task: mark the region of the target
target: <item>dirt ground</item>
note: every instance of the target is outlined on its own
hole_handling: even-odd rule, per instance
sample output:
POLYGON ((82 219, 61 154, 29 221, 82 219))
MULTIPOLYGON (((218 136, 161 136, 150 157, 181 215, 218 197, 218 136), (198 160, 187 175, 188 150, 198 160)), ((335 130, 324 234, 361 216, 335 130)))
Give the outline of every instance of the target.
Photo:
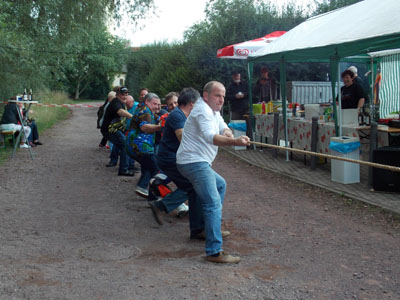
POLYGON ((248 165, 221 151, 213 167, 227 180, 227 193, 224 206, 223 227, 233 233, 224 242, 224 251, 242 256, 242 261, 236 265, 218 265, 204 261, 204 242, 189 240, 188 218, 178 219, 170 215, 162 228, 156 224, 145 200, 135 195, 134 189, 138 176, 131 178, 117 177, 117 168, 106 168, 108 152, 97 147, 101 137, 95 125, 96 109, 78 108, 72 110, 72 116, 41 136, 44 146, 34 148, 35 158, 32 162, 26 149, 18 151, 17 157, 0 166, 0 299, 268 299, 400 299, 400 223, 388 214, 294 180, 248 165))

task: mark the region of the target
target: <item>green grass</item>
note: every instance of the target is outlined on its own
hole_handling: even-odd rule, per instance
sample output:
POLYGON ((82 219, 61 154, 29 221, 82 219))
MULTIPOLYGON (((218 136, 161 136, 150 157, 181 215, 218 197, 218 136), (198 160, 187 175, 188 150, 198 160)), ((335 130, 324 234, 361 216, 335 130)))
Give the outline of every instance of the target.
MULTIPOLYGON (((44 133, 43 132, 47 129, 51 127, 55 124, 65 119, 69 116, 70 110, 64 107, 42 107, 31 105, 31 112, 28 117, 35 119, 39 131, 39 135, 44 133)), ((37 100, 41 103, 50 104, 63 104, 74 103, 65 93, 61 92, 55 92, 43 91, 35 94, 35 100, 37 100)), ((12 150, 11 146, 7 145, 7 149, 1 148, 0 153, 0 163, 7 159, 10 155, 12 150)), ((2 115, 3 108, 2 106, 1 111, 2 115)))

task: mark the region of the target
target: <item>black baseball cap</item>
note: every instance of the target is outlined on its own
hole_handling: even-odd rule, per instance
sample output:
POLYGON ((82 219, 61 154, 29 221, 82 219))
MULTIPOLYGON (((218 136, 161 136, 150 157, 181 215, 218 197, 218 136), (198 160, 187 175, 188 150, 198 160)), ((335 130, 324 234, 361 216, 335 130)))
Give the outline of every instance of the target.
POLYGON ((119 88, 118 87, 117 94, 124 94, 128 93, 128 89, 126 87, 123 86, 119 88))

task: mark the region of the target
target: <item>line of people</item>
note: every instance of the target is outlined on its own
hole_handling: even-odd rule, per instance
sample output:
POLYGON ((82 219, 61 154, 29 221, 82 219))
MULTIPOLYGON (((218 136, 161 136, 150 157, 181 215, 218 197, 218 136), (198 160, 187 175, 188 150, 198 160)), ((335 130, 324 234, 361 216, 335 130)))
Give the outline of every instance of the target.
POLYGON ((220 114, 225 99, 225 88, 221 82, 211 81, 204 86, 202 98, 198 91, 192 88, 184 88, 180 94, 170 92, 166 97, 169 113, 161 112, 161 102, 159 97, 145 89, 141 90, 141 100, 134 111, 128 111, 126 107, 127 103, 128 91, 125 87, 118 87, 115 98, 110 101, 104 113, 104 117, 100 127, 104 138, 113 144, 109 165, 115 165, 118 158, 120 159, 118 176, 131 176, 135 174, 129 170, 128 157, 140 164, 141 175, 135 189, 136 193, 148 199, 150 208, 157 223, 163 225, 163 215, 171 212, 188 202, 189 206, 190 239, 205 240, 206 261, 220 263, 236 263, 240 261, 239 257, 225 254, 222 248, 222 239, 230 235, 230 231, 221 231, 222 206, 224 201, 226 186, 225 180, 210 167, 217 154, 218 146, 233 145, 242 146, 249 145, 250 139, 246 136, 235 138, 220 114), (177 186, 172 192, 167 185, 171 181, 177 186), (125 119, 131 120, 127 130, 125 119))

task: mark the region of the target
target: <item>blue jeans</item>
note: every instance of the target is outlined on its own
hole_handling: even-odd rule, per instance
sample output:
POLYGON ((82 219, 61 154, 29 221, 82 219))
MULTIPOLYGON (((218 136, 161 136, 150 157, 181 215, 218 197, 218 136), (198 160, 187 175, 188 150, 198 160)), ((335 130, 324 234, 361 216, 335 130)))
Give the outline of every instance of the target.
POLYGON ((111 149, 110 158, 110 162, 112 162, 116 164, 118 163, 119 152, 119 148, 118 147, 114 147, 114 146, 111 142, 111 149))
POLYGON ((177 164, 178 171, 191 182, 197 195, 201 202, 203 210, 205 225, 206 242, 205 251, 207 256, 219 253, 222 249, 221 219, 222 219, 222 209, 226 188, 226 182, 220 175, 215 172, 207 162, 195 162, 197 163, 181 164, 177 164))
POLYGON ((31 128, 31 132, 29 136, 28 137, 28 141, 30 142, 37 141, 39 138, 38 129, 36 124, 33 120, 29 126, 31 128))
MULTIPOLYGON (((198 198, 194 189, 192 185, 189 180, 182 176, 177 167, 175 160, 167 160, 160 158, 162 157, 157 156, 157 162, 160 168, 165 175, 174 182, 178 189, 164 197, 161 201, 162 206, 157 205, 161 209, 165 208, 168 213, 175 209, 184 202, 188 199, 189 201, 189 218, 190 228, 191 234, 195 234, 201 232, 204 228, 204 221, 203 212, 200 199, 198 198)), ((156 205, 158 204, 156 201, 156 205)))
POLYGON ((125 146, 125 136, 122 132, 118 130, 117 132, 113 133, 108 133, 107 135, 107 139, 113 143, 113 147, 112 152, 110 156, 111 160, 115 159, 115 157, 117 162, 119 155, 120 159, 119 170, 121 172, 125 172, 128 170, 128 166, 127 157, 125 146))
POLYGON ((139 163, 140 163, 141 167, 141 176, 137 184, 138 186, 142 188, 147 189, 151 178, 157 174, 159 170, 156 160, 156 159, 154 154, 143 154, 138 155, 134 152, 129 154, 131 155, 130 156, 139 163))

